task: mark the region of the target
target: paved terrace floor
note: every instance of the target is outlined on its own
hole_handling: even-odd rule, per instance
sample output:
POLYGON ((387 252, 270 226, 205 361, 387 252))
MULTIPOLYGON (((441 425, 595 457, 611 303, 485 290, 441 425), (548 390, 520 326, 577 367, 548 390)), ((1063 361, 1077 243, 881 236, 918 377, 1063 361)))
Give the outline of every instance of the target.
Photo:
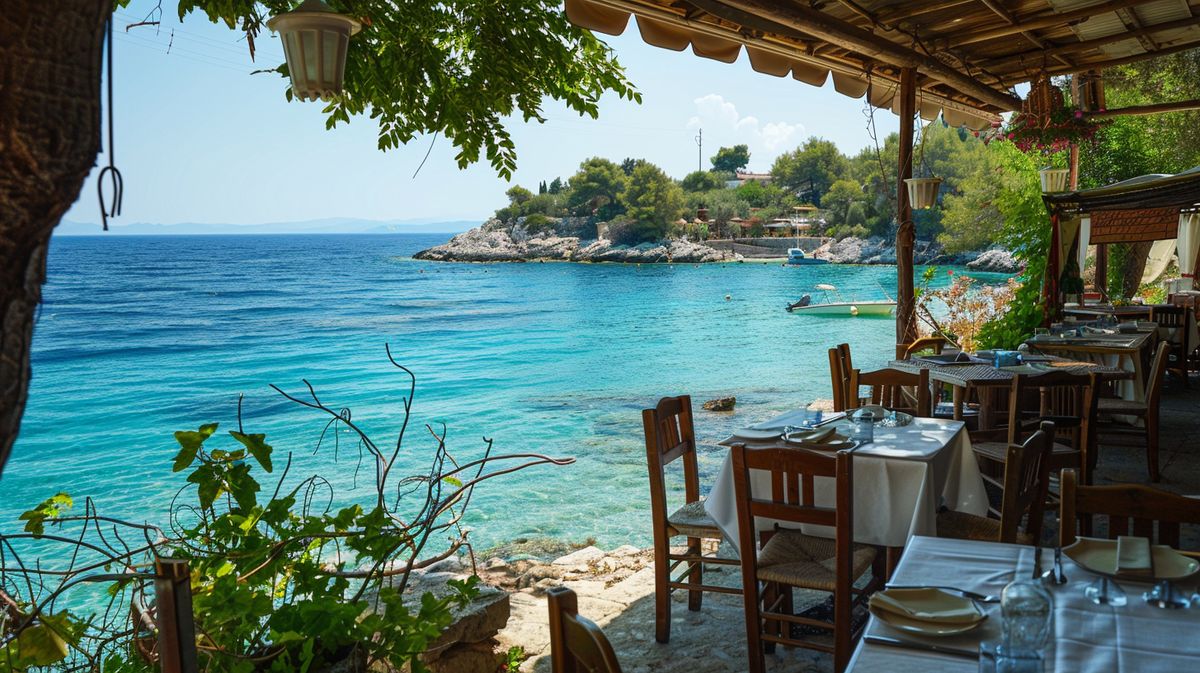
MULTIPOLYGON (((688 612, 685 593, 676 593, 671 644, 657 644, 654 639, 653 583, 650 553, 626 553, 594 560, 541 582, 542 587, 555 583, 567 584, 580 594, 580 612, 597 622, 609 637, 626 673, 714 673, 746 670, 745 634, 741 597, 715 594, 705 595, 702 611, 688 612), (611 569, 624 567, 614 575, 611 569)), ((1200 376, 1193 376, 1190 387, 1185 388, 1181 381, 1168 377, 1162 401, 1160 452, 1163 480, 1156 486, 1182 494, 1200 494, 1200 376)), ((513 594, 513 616, 500 636, 503 646, 520 645, 533 655, 520 669, 544 673, 550 671, 545 601, 538 586, 529 586, 513 594)), ((1115 441, 1103 435, 1095 483, 1148 483, 1145 455, 1138 434, 1115 441)), ((829 656, 812 651, 779 649, 767 658, 768 670, 774 673, 823 672, 832 670, 829 656)), ((736 569, 719 568, 705 575, 707 580, 733 586, 741 582, 736 569)), ((1200 532, 1195 527, 1185 532, 1185 548, 1200 549, 1200 532)), ((1046 542, 1052 542, 1058 530, 1051 513, 1047 514, 1046 542)), ((797 595, 798 607, 821 600, 815 594, 797 595)))

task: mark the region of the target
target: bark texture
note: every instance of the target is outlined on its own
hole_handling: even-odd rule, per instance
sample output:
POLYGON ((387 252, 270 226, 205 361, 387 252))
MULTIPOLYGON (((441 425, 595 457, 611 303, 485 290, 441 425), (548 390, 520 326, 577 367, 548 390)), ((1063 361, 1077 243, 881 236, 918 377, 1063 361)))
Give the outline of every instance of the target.
POLYGON ((104 25, 113 7, 112 0, 5 0, 0 16, 0 329, 0 474, 18 434, 31 378, 30 356, 33 328, 45 276, 47 250, 52 230, 79 195, 83 182, 96 159, 100 140, 100 79, 104 25))

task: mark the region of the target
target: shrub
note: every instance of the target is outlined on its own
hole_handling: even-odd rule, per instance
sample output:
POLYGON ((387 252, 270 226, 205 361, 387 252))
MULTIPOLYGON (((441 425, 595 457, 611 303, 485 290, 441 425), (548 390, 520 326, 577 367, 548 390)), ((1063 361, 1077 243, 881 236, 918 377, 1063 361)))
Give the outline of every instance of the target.
POLYGON ((541 213, 534 213, 526 217, 523 222, 524 229, 531 235, 552 234, 556 233, 556 220, 541 213))

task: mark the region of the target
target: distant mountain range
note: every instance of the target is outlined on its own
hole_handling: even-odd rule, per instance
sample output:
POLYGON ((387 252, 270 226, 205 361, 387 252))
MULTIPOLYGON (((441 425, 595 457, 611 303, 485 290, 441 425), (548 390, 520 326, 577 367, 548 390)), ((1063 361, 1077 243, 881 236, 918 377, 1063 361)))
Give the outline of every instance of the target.
MULTIPOLYGON (((110 222, 109 235, 191 235, 214 234, 363 234, 419 233, 459 233, 482 224, 479 220, 438 221, 431 219, 418 219, 386 221, 345 218, 327 218, 297 222, 281 222, 257 224, 189 223, 166 224, 110 222)), ((66 236, 100 235, 104 233, 98 223, 85 223, 63 220, 55 230, 55 235, 66 236)))

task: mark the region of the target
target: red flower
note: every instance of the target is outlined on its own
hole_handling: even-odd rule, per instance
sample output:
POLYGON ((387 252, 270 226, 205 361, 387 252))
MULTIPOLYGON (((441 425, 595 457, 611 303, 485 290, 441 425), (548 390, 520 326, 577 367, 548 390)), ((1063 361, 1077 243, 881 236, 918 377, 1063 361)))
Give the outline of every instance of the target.
POLYGON ((947 273, 948 275, 952 276, 954 275, 954 271, 952 270, 948 270, 947 273))

